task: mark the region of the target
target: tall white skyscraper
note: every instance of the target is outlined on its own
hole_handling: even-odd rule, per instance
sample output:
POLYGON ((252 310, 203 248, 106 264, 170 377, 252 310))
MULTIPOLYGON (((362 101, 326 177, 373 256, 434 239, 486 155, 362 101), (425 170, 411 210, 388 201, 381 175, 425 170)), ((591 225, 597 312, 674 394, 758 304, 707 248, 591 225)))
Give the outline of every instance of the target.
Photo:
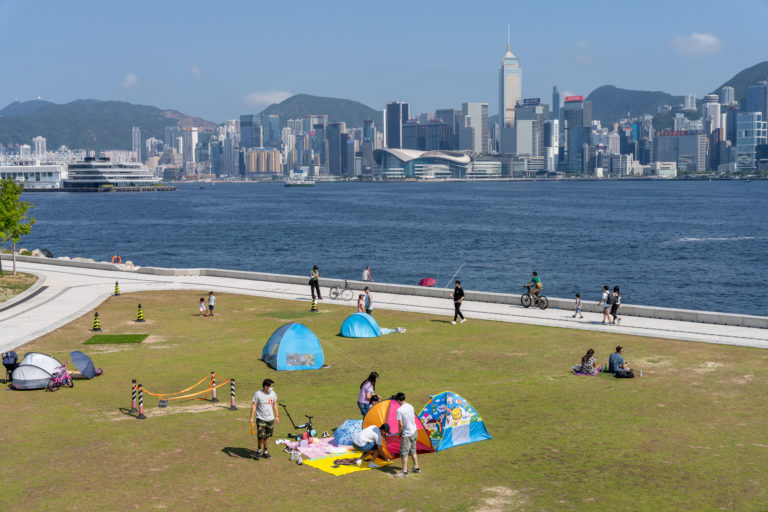
POLYGON ((132 150, 135 155, 138 162, 142 162, 141 145, 141 133, 139 127, 132 127, 132 150))
POLYGON ((47 150, 46 147, 46 142, 47 144, 46 138, 42 137, 43 136, 33 137, 34 155, 37 156, 44 156, 47 150))
POLYGON ((731 105, 735 104, 735 89, 730 86, 724 86, 720 92, 720 103, 724 105, 731 105))
POLYGON ((522 68, 519 60, 511 51, 510 39, 508 34, 507 49, 501 63, 501 68, 499 74, 499 121, 502 127, 513 127, 515 118, 515 107, 517 103, 522 97, 522 68))
POLYGON ((190 128, 183 128, 182 131, 183 145, 182 150, 183 160, 184 164, 189 163, 196 163, 195 154, 195 150, 197 146, 198 138, 198 131, 197 127, 192 127, 190 128))
POLYGON ((694 93, 688 93, 685 97, 684 110, 697 110, 696 105, 696 97, 694 93))
POLYGON ((462 103, 462 113, 463 121, 460 130, 459 139, 460 149, 470 150, 476 153, 489 153, 488 116, 488 104, 477 102, 462 103))

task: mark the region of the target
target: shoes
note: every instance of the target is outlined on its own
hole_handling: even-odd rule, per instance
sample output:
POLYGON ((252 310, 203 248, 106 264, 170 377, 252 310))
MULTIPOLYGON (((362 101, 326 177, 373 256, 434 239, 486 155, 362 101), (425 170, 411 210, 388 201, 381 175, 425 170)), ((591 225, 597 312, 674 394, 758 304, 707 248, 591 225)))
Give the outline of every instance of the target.
POLYGON ((290 454, 292 453, 292 449, 290 448, 286 445, 284 449, 284 452, 290 454))
POLYGON ((466 319, 463 319, 459 322, 461 323, 465 323, 466 321, 466 319))
POLYGON ((294 450, 291 451, 291 454, 289 460, 291 461, 293 461, 297 460, 299 456, 300 456, 298 451, 294 449, 294 450))
POLYGON ((301 455, 299 455, 296 461, 297 465, 303 465, 303 461, 301 455))
POLYGON ((620 324, 621 322, 621 318, 617 318, 616 322, 618 323, 616 324, 620 324))
POLYGON ((415 473, 420 473, 421 471, 421 469, 419 468, 414 468, 412 472, 415 473))
POLYGON ((380 466, 375 463, 376 462, 371 461, 368 466, 370 468, 377 468, 380 466))
POLYGON ((454 325, 456 324, 456 321, 451 321, 451 324, 454 325))
POLYGON ((362 465, 362 459, 357 459, 355 462, 355 464, 359 467, 363 466, 362 465))
POLYGON ((580 320, 581 319, 585 318, 582 316, 584 315, 580 316, 580 320))
POLYGON ((393 476, 397 478, 404 478, 408 477, 408 473, 406 472, 400 472, 393 475, 393 476))
POLYGON ((322 435, 322 438, 327 438, 331 437, 328 431, 324 431, 322 435))
POLYGON ((262 454, 261 450, 257 450, 255 455, 254 458, 255 460, 259 460, 261 458, 262 454))
POLYGON ((271 457, 271 455, 266 451, 264 451, 262 457, 266 459, 270 459, 271 457))

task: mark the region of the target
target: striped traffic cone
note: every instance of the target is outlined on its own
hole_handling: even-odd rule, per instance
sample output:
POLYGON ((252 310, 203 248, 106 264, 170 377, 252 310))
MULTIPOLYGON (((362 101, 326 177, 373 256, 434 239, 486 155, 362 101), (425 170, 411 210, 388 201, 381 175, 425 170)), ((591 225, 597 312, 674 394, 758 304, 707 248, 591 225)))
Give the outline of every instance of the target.
POLYGON ((318 305, 318 303, 316 299, 313 299, 312 301, 311 310, 309 311, 314 312, 319 312, 318 305))
POLYGON ((141 304, 138 304, 138 309, 136 322, 145 322, 141 304))
POLYGON ((119 285, 117 281, 115 283, 114 296, 120 296, 121 294, 120 295, 119 285))
POLYGON ((92 329, 92 331, 97 332, 103 331, 102 330, 100 325, 100 321, 98 312, 95 312, 94 317, 92 329))

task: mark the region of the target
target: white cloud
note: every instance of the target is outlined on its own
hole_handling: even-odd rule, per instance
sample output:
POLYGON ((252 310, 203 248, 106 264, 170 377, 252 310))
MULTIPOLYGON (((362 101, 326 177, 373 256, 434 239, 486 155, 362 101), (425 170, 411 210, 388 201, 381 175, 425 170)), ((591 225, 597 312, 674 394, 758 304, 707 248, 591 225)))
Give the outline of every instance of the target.
POLYGON ((194 65, 193 64, 190 68, 190 71, 192 75, 196 78, 199 78, 201 75, 201 70, 198 66, 194 65))
POLYGON ((277 90, 272 89, 267 91, 256 91, 252 92, 245 97, 245 102, 251 106, 268 105, 275 103, 279 103, 293 95, 293 94, 287 91, 277 90))
POLYGON ((122 86, 124 88, 130 88, 136 85, 138 81, 138 78, 136 74, 132 73, 127 73, 124 79, 122 86))
POLYGON ((587 41, 582 40, 577 42, 577 47, 582 50, 586 50, 588 48, 588 44, 587 41))
POLYGON ((713 54, 719 52, 722 48, 722 43, 715 35, 702 33, 693 32, 688 36, 676 35, 670 42, 672 49, 682 56, 699 56, 713 54))

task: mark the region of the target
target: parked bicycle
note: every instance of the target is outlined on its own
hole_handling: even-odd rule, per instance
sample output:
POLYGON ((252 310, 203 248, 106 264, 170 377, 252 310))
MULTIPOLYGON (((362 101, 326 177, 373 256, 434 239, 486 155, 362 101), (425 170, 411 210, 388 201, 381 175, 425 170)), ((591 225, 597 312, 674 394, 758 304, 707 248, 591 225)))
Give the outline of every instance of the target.
POLYGON ((72 378, 69 373, 66 369, 66 365, 63 365, 56 368, 48 384, 48 390, 53 391, 57 391, 62 385, 66 385, 67 387, 72 388, 74 384, 72 378))
POLYGON ((354 294, 352 289, 349 285, 348 280, 345 280, 343 290, 339 284, 330 288, 329 293, 329 297, 334 300, 340 297, 342 299, 346 301, 351 300, 354 294))
POLYGON ((530 291, 532 286, 523 286, 527 290, 521 297, 521 305, 526 308, 530 307, 532 303, 536 306, 543 310, 548 307, 548 300, 546 296, 539 294, 534 303, 533 297, 530 291))

